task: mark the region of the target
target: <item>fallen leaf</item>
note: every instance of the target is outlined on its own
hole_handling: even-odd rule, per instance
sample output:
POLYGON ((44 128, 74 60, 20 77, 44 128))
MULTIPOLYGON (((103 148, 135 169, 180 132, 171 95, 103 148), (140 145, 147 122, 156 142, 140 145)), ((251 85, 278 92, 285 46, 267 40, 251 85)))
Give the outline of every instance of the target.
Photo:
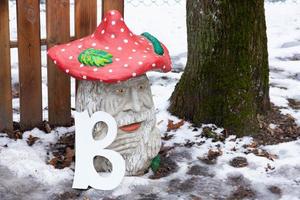
POLYGON ((35 137, 31 135, 29 135, 29 138, 27 139, 27 143, 30 147, 31 146, 39 139, 39 137, 35 137))
POLYGON ((60 162, 60 159, 57 157, 52 158, 49 162, 49 164, 55 167, 56 168, 58 168, 57 165, 58 162, 60 162))
POLYGON ((176 130, 180 128, 180 127, 184 125, 184 120, 178 121, 180 122, 174 123, 174 121, 172 120, 168 120, 167 131, 176 130))
POLYGON ((164 156, 166 156, 170 150, 174 149, 176 147, 172 146, 162 146, 159 152, 159 155, 164 156))
POLYGON ((189 148, 193 146, 193 145, 196 143, 189 140, 187 140, 185 144, 184 145, 184 146, 189 148))
POLYGON ((207 156, 207 157, 209 160, 213 160, 222 155, 223 153, 220 149, 214 150, 213 149, 209 149, 207 156))
POLYGON ((274 154, 272 154, 263 149, 253 149, 252 151, 251 149, 249 153, 252 153, 256 155, 257 156, 264 157, 272 161, 273 161, 278 158, 278 156, 274 154))
POLYGON ((174 137, 174 135, 170 135, 167 133, 166 132, 162 138, 162 140, 166 140, 165 141, 169 140, 174 137))
POLYGON ((202 157, 198 157, 198 159, 207 164, 216 164, 217 158, 223 154, 223 152, 219 149, 215 150, 211 149, 209 149, 208 153, 202 157))
POLYGON ((75 151, 69 147, 66 148, 66 153, 64 161, 65 163, 66 168, 68 166, 70 166, 71 162, 72 164, 73 158, 75 155, 75 151))
POLYGON ((18 139, 22 139, 23 137, 23 132, 22 132, 19 130, 18 129, 13 131, 8 129, 5 129, 4 132, 6 132, 9 138, 16 140, 18 139))
POLYGON ((265 167, 265 170, 266 172, 271 171, 275 169, 275 167, 272 167, 268 162, 267 167, 265 167))
MULTIPOLYGON (((207 138, 212 138, 214 142, 215 141, 219 141, 224 142, 225 138, 226 137, 222 134, 219 134, 214 131, 213 128, 209 127, 203 127, 202 132, 202 136, 206 137, 207 138)), ((222 133, 226 134, 228 133, 224 132, 222 133)))
POLYGON ((192 194, 190 195, 191 199, 192 200, 202 200, 202 198, 198 196, 192 194))
POLYGON ((245 157, 237 156, 238 157, 234 157, 231 161, 230 159, 230 165, 237 168, 240 168, 248 166, 248 162, 246 158, 245 157))
POLYGON ((59 155, 50 160, 49 163, 51 165, 58 169, 62 169, 66 167, 69 167, 73 161, 73 157, 75 156, 75 151, 69 147, 67 147, 65 151, 65 155, 63 156, 61 156, 59 155))
POLYGON ((258 143, 254 141, 249 144, 246 144, 242 147, 247 148, 254 148, 258 147, 258 143))
POLYGON ((45 132, 48 133, 50 133, 52 130, 49 123, 46 121, 43 122, 45 132))

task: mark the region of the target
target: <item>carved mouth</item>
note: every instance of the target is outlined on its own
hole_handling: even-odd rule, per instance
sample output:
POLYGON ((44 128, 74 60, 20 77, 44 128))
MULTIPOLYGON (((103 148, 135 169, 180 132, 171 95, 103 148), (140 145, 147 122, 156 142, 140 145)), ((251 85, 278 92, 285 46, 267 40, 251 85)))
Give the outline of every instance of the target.
POLYGON ((133 132, 137 130, 141 127, 141 123, 143 122, 137 122, 139 123, 135 123, 127 125, 120 127, 121 130, 125 132, 133 132))

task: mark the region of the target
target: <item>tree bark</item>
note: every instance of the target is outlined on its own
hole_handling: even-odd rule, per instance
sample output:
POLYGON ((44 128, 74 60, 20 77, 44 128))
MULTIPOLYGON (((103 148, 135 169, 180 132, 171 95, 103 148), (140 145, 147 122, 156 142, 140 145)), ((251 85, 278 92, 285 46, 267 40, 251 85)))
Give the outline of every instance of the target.
POLYGON ((173 114, 190 121, 198 126, 201 123, 213 123, 224 127, 230 133, 237 134, 238 136, 249 135, 257 133, 259 128, 257 120, 257 115, 265 112, 270 109, 269 92, 269 74, 267 44, 266 27, 264 11, 264 0, 198 0, 196 1, 188 0, 186 5, 187 11, 188 57, 186 68, 171 97, 169 111, 173 114))

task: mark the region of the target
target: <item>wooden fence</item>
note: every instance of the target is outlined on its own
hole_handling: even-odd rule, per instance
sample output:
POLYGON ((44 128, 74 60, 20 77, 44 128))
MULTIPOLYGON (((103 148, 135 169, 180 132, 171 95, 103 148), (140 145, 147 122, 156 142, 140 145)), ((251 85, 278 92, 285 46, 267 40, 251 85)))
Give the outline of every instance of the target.
MULTIPOLYGON (((41 45, 45 45, 49 48, 56 44, 64 43, 71 40, 70 31, 70 4, 69 0, 46 0, 46 16, 47 38, 40 38, 40 0, 17 0, 17 27, 18 41, 10 41, 9 24, 9 0, 1 0, 0 3, 0 131, 8 131, 13 129, 12 95, 11 78, 10 48, 14 47, 18 47, 19 64, 20 106, 20 124, 22 130, 30 129, 42 123, 43 119, 42 96, 41 55, 41 45)), ((52 61, 48 59, 47 69, 48 83, 48 113, 50 125, 61 126, 66 126, 71 124, 71 117, 70 78, 66 75, 57 69, 52 61)), ((75 38, 79 38, 91 34, 95 29, 97 25, 97 0, 75 0, 75 38)), ((102 14, 108 10, 113 9, 120 10, 124 15, 124 0, 102 0, 102 14)))

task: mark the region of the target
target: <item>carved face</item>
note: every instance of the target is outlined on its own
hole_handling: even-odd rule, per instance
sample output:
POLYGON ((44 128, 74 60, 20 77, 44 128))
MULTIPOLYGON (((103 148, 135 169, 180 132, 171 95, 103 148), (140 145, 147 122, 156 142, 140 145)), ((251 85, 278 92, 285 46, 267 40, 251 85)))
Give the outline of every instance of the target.
MULTIPOLYGON (((76 106, 78 111, 88 110, 89 114, 91 114, 97 111, 104 111, 109 113, 116 119, 118 127, 118 134, 116 139, 108 148, 116 151, 122 154, 126 162, 126 170, 128 175, 134 175, 143 173, 142 171, 148 167, 151 160, 158 152, 160 147, 160 135, 158 131, 155 127, 156 120, 154 106, 148 78, 144 75, 126 81, 121 83, 113 84, 108 84, 97 82, 85 81, 81 81, 78 90, 76 106)), ((95 139, 100 139, 104 137, 107 131, 107 127, 103 124, 100 123, 95 126, 93 134, 95 139)), ((109 170, 109 163, 103 161, 104 159, 97 158, 95 162, 95 165, 98 170, 109 170)))

